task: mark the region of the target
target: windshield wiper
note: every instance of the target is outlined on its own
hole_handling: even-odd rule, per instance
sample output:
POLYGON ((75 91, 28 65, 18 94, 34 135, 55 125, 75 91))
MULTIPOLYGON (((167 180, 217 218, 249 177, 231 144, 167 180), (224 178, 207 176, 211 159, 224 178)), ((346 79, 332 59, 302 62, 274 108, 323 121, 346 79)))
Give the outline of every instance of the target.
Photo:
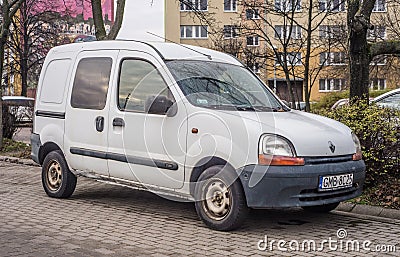
POLYGON ((210 105, 207 107, 214 109, 222 109, 231 110, 246 111, 265 112, 285 112, 286 110, 281 107, 273 107, 257 105, 236 105, 224 104, 220 104, 218 105, 210 105))
POLYGON ((224 109, 231 110, 248 111, 256 111, 252 106, 242 105, 234 105, 224 104, 220 104, 218 105, 211 105, 207 106, 213 109, 224 109))
POLYGON ((275 112, 280 112, 285 111, 280 107, 275 107, 265 106, 253 105, 252 107, 257 111, 265 111, 272 112, 270 111, 275 112))

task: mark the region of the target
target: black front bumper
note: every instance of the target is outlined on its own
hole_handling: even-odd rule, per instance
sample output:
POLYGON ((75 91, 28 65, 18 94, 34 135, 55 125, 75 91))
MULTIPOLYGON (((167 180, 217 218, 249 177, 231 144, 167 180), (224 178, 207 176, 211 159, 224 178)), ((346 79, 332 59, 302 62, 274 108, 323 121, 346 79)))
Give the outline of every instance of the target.
POLYGON ((270 208, 289 207, 312 206, 321 205, 344 201, 361 195, 365 177, 365 165, 363 161, 350 161, 334 163, 315 164, 300 166, 271 166, 251 165, 243 167, 239 172, 246 197, 248 206, 254 208, 270 208), (318 191, 319 177, 324 176, 344 174, 353 173, 353 186, 349 188, 327 191, 318 191))

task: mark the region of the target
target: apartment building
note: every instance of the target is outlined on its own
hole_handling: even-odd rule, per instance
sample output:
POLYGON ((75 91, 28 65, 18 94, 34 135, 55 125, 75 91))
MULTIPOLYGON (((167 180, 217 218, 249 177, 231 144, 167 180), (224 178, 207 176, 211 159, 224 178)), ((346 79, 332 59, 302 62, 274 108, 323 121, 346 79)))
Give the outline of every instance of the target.
MULTIPOLYGON (((227 52, 236 56, 240 59, 284 99, 289 100, 287 79, 294 90, 295 98, 300 101, 304 99, 304 93, 302 89, 306 48, 305 42, 309 2, 305 0, 253 0, 249 1, 239 0, 166 0, 165 5, 166 15, 165 28, 166 38, 174 42, 211 48, 227 52)), ((347 40, 346 17, 346 0, 320 0, 313 5, 312 37, 309 84, 311 96, 311 100, 317 100, 326 93, 346 89, 348 85, 346 44, 347 40)), ((400 81, 400 71, 396 59, 381 57, 371 63, 371 90, 377 90, 389 88, 396 88, 400 81)), ((393 13, 398 10, 399 5, 385 0, 376 0, 372 18, 374 29, 369 32, 369 40, 373 41, 388 38, 395 28, 388 29, 384 21, 393 13)))

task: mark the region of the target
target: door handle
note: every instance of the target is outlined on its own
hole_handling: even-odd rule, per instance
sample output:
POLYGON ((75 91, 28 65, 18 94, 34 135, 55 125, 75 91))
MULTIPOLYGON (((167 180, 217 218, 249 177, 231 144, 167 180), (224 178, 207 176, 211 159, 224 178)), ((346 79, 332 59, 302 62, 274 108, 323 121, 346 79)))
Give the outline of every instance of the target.
POLYGON ((125 125, 125 123, 123 119, 121 118, 114 118, 113 122, 113 126, 116 127, 124 127, 125 125))
POLYGON ((104 129, 104 117, 100 116, 98 117, 97 117, 95 121, 96 123, 96 129, 98 132, 102 132, 104 129))

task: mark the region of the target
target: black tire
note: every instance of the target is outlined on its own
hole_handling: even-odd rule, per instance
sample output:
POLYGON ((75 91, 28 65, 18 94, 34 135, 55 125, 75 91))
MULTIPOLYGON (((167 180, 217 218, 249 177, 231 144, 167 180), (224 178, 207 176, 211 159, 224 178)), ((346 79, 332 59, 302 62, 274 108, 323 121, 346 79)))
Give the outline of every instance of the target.
POLYGON ((199 177, 195 187, 195 205, 196 211, 201 220, 211 229, 222 231, 228 231, 236 229, 240 227, 244 221, 249 211, 246 201, 242 186, 235 172, 225 169, 224 166, 212 166, 204 171, 199 177), (209 197, 212 191, 214 197, 209 197))
POLYGON ((302 207, 305 211, 317 213, 327 213, 337 208, 340 203, 340 202, 336 203, 333 203, 324 205, 312 206, 304 206, 302 207))
POLYGON ((75 175, 70 171, 63 154, 60 150, 49 152, 49 154, 45 157, 42 167, 42 184, 45 191, 48 196, 56 198, 66 198, 70 197, 73 193, 76 187, 77 179, 75 175))

